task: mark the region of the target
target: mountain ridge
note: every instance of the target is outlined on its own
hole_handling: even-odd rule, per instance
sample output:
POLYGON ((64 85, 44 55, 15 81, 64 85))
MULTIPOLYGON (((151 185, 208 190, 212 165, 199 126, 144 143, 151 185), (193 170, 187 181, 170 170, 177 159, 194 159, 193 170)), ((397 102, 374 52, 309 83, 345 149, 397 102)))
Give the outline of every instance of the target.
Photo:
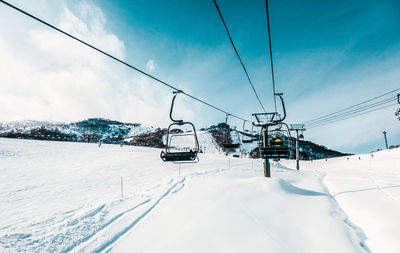
MULTIPOLYGON (((85 120, 69 123, 28 120, 0 123, 0 137, 42 140, 57 141, 103 143, 112 144, 142 146, 158 148, 165 148, 164 139, 167 130, 159 128, 143 126, 139 123, 126 123, 114 120, 99 118, 90 118, 85 120)), ((200 130, 211 134, 212 138, 212 142, 220 152, 240 154, 255 158, 259 158, 257 143, 247 144, 241 143, 239 133, 223 122, 200 130)), ((313 159, 319 159, 350 155, 339 151, 331 150, 324 146, 308 141, 300 141, 299 144, 300 159, 308 160, 313 159)), ((296 140, 292 137, 292 144, 296 140)), ((292 158, 295 152, 293 149, 292 158)))

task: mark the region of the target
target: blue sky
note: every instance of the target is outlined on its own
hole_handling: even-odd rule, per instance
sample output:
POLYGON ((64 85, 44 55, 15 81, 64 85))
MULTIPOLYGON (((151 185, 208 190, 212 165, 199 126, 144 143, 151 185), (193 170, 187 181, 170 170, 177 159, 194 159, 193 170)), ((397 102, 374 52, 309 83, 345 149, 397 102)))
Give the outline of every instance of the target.
MULTIPOLYGON (((269 0, 271 29, 277 91, 283 92, 287 105, 289 123, 302 122, 338 110, 369 98, 400 87, 400 29, 400 1, 279 1, 269 0)), ((261 111, 227 37, 212 1, 29 1, 15 0, 10 2, 40 17, 77 35, 174 85, 217 106, 246 118, 251 118, 251 113, 261 111)), ((3 62, 9 77, 4 78, 0 90, 4 104, 0 116, 5 120, 35 119, 39 120, 74 121, 89 117, 104 117, 166 127, 169 121, 168 114, 171 91, 92 51, 76 44, 0 4, 0 35, 0 43, 10 60, 3 62), (33 76, 22 81, 9 74, 21 65, 33 76), (24 83, 30 80, 40 84, 37 90, 24 83), (8 101, 21 101, 25 106, 16 107, 8 101)), ((236 1, 220 0, 218 2, 236 45, 263 103, 269 109, 273 108, 272 86, 268 52, 265 1, 236 1)), ((399 122, 393 117, 393 110, 389 109, 306 131, 305 138, 347 152, 368 152, 384 146, 382 130, 387 130, 390 145, 400 143, 399 122)), ((177 109, 184 119, 192 120, 199 128, 224 121, 225 115, 180 96, 177 109)), ((242 122, 232 120, 231 123, 241 126, 242 122)))

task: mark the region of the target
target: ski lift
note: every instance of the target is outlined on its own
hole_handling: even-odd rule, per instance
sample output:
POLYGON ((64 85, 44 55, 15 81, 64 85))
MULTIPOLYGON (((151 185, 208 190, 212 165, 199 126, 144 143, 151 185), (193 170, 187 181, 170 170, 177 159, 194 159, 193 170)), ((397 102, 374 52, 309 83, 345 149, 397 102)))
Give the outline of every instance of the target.
POLYGON ((240 137, 238 131, 235 129, 231 129, 229 125, 228 126, 228 121, 230 114, 226 114, 225 123, 226 131, 224 131, 227 135, 227 137, 221 145, 222 145, 223 149, 235 149, 239 147, 240 145, 240 137), (231 141, 232 137, 234 137, 233 139, 237 141, 231 141), (233 134, 230 133, 233 132, 233 134))
POLYGON ((223 145, 225 149, 235 149, 239 147, 241 141, 239 133, 236 129, 229 129, 229 137, 230 137, 235 140, 230 143, 224 143, 223 145), (232 135, 231 133, 232 131, 232 135))
POLYGON ((276 112, 270 113, 264 113, 252 114, 257 118, 258 123, 252 125, 261 126, 260 136, 259 134, 258 144, 260 152, 260 157, 264 159, 270 159, 290 158, 291 146, 291 137, 289 128, 287 124, 282 121, 286 118, 286 112, 284 102, 282 97, 282 93, 276 93, 275 96, 279 96, 282 104, 283 112, 283 117, 276 112), (266 120, 262 121, 262 117, 266 118, 266 120), (284 125, 286 129, 281 129, 284 125), (270 130, 268 129, 274 127, 270 130))
POLYGON ((231 114, 226 114, 225 124, 227 125, 228 123, 228 119, 230 115, 231 114))
POLYGON ((167 131, 166 142, 166 146, 165 153, 163 150, 160 154, 161 159, 165 162, 182 163, 195 163, 199 161, 198 156, 199 149, 199 145, 195 127, 191 122, 185 122, 182 120, 177 120, 173 119, 172 115, 174 103, 176 96, 182 91, 174 91, 173 94, 174 94, 171 105, 170 114, 170 118, 173 123, 169 125, 167 131), (174 143, 180 144, 178 143, 180 142, 175 140, 183 140, 182 142, 186 144, 188 138, 193 140, 193 146, 191 147, 180 145, 174 145, 174 143), (179 129, 170 129, 174 126, 178 126, 182 128, 184 125, 188 126, 191 130, 184 132, 179 129))
POLYGON ((253 124, 251 130, 246 129, 245 124, 246 126, 246 121, 243 121, 243 125, 242 140, 243 143, 252 143, 253 141, 257 141, 258 139, 257 135, 256 135, 254 130, 254 126, 253 124))
POLYGON ((274 159, 277 158, 283 158, 290 159, 291 143, 291 137, 290 133, 289 128, 286 123, 280 122, 279 127, 268 131, 267 127, 262 130, 267 132, 265 134, 266 138, 265 142, 262 136, 259 138, 259 142, 260 156, 265 159, 270 158, 274 159), (286 130, 282 129, 282 125, 286 126, 286 130))
MULTIPOLYGON (((398 120, 400 120, 400 107, 396 109, 395 114, 398 120)), ((400 93, 398 94, 397 95, 397 101, 400 105, 400 93)))
MULTIPOLYGON (((302 128, 297 131, 300 131, 300 134, 298 136, 298 140, 304 140, 304 130, 306 129, 302 128)), ((296 126, 296 124, 291 124, 291 126, 296 126)), ((292 130, 294 129, 289 129, 292 130)), ((304 128, 304 125, 303 126, 304 128)))

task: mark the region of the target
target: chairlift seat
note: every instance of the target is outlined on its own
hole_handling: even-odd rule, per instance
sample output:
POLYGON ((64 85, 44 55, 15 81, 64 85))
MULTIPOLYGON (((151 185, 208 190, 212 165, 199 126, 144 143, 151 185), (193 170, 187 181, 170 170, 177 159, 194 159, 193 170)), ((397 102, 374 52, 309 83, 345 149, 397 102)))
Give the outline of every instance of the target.
POLYGON ((193 150, 186 152, 166 152, 162 151, 160 155, 161 159, 165 162, 180 162, 191 161, 195 161, 197 157, 197 151, 191 151, 193 150))
POLYGON ((235 143, 237 144, 226 144, 222 145, 225 146, 223 147, 227 149, 231 149, 238 148, 240 145, 240 143, 235 143))
POLYGON ((270 145, 275 147, 279 147, 284 145, 284 142, 282 141, 274 141, 270 142, 270 145))
POLYGON ((283 146, 281 147, 272 147, 260 148, 260 155, 263 159, 272 158, 270 159, 279 158, 286 158, 286 159, 290 158, 290 150, 288 146, 283 146))

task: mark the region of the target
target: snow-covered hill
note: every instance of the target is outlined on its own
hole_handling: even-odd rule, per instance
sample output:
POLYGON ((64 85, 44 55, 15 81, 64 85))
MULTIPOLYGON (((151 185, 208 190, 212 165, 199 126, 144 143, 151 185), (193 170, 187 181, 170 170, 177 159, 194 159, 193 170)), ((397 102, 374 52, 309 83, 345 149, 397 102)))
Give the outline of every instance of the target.
MULTIPOLYGON (((140 123, 125 123, 117 121, 99 118, 93 118, 85 120, 66 124, 67 123, 35 121, 21 121, 4 123, 0 124, 0 137, 43 140, 100 143, 108 143, 130 145, 163 148, 165 144, 166 129, 142 126, 140 123)), ((239 156, 244 156, 249 155, 255 158, 259 158, 257 142, 249 143, 241 143, 242 137, 239 131, 233 129, 228 125, 224 123, 220 123, 198 131, 199 139, 201 143, 201 149, 205 148, 210 150, 232 154, 239 156)), ((347 155, 307 141, 300 141, 300 155, 301 159, 314 159, 327 158, 347 155)), ((293 159, 294 157, 294 139, 292 139, 293 145, 293 159)))
POLYGON ((122 143, 129 137, 160 130, 152 127, 145 127, 137 123, 126 123, 100 118, 92 118, 86 120, 65 124, 67 123, 35 121, 29 120, 12 122, 8 122, 0 124, 0 137, 19 138, 36 139, 43 140, 64 141, 88 142, 97 143, 101 142, 106 143, 122 143))
POLYGON ((235 158, 212 152, 200 153, 200 163, 179 166, 171 163, 163 163, 159 157, 161 149, 143 147, 85 143, 57 142, 0 138, 0 252, 44 252, 234 252, 369 252, 369 247, 376 252, 399 252, 400 247, 399 204, 399 176, 400 150, 392 150, 374 154, 373 158, 369 156, 354 157, 302 162, 302 171, 293 170, 294 162, 284 160, 272 166, 272 178, 263 178, 262 161, 258 159, 235 158), (123 198, 121 194, 121 178, 123 182, 123 198))

